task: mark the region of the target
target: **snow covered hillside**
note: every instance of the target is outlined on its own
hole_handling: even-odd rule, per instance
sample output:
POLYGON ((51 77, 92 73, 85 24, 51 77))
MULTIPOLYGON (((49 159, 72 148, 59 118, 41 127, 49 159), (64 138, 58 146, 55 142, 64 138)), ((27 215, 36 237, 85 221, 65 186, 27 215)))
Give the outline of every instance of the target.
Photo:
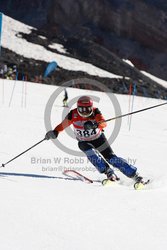
MULTIPOLYGON (((118 78, 122 78, 122 76, 119 76, 106 71, 99 68, 91 64, 87 63, 84 62, 74 58, 71 58, 65 55, 65 48, 63 51, 63 55, 56 53, 54 53, 48 50, 42 46, 37 44, 32 43, 25 40, 20 33, 27 34, 31 33, 31 32, 34 28, 30 26, 24 24, 9 17, 5 15, 3 15, 2 38, 2 47, 6 48, 20 55, 22 55, 27 58, 32 58, 36 60, 40 60, 46 62, 50 62, 56 60, 59 66, 65 69, 75 71, 81 71, 86 72, 91 75, 96 75, 101 77, 118 78)), ((60 47, 60 44, 50 44, 50 48, 55 48, 60 52, 62 53, 62 47, 60 47)), ((45 37, 41 38, 45 40, 45 37)))
MULTIPOLYGON (((27 25, 3 14, 2 31, 2 47, 14 52, 19 55, 21 55, 26 58, 30 58, 46 62, 56 61, 61 68, 68 70, 75 71, 79 71, 88 73, 89 75, 102 77, 107 78, 122 78, 122 75, 120 76, 99 68, 90 63, 85 62, 74 58, 69 57, 68 53, 66 52, 66 48, 63 47, 63 45, 55 43, 48 46, 50 48, 56 49, 59 53, 52 52, 48 50, 43 46, 33 43, 29 42, 23 38, 23 34, 30 34, 32 30, 35 30, 35 28, 27 25)), ((167 82, 152 75, 142 71, 141 73, 145 75, 149 78, 160 84, 166 88, 167 86, 167 82)), ((122 60, 127 63, 133 67, 133 64, 128 60, 122 60)), ((43 36, 38 37, 44 40, 47 38, 43 36)), ((125 78, 129 79, 130 78, 125 75, 125 78)))
POLYGON ((142 73, 151 79, 158 83, 166 88, 167 88, 167 81, 160 79, 144 71, 141 71, 142 73))
MULTIPOLYGON (((105 177, 99 174, 84 157, 71 155, 67 152, 63 152, 50 141, 45 141, 36 147, 0 169, 0 184, 1 194, 0 217, 0 232, 1 250, 70 250, 104 250, 135 250, 152 250, 165 249, 167 242, 167 204, 166 200, 167 192, 166 152, 167 136, 167 118, 166 113, 167 109, 166 105, 161 107, 133 115, 130 132, 128 126, 128 117, 123 118, 121 129, 112 146, 116 154, 121 156, 137 166, 139 171, 142 175, 150 177, 153 181, 145 191, 134 191, 132 181, 117 172, 124 185, 104 188, 95 180, 101 180, 105 177), (62 174, 63 169, 71 167, 96 181, 92 184, 86 184, 80 181, 71 180, 62 174)), ((0 115, 1 119, 0 130, 0 165, 6 162, 45 137, 46 131, 44 121, 45 108, 51 95, 58 87, 31 83, 0 80, 0 115)), ((86 91, 68 88, 69 101, 83 94, 90 95, 97 99, 95 103, 103 113, 106 119, 115 116, 113 105, 106 93, 86 91)), ((52 126, 57 125, 68 110, 62 108, 63 91, 62 91, 53 104, 51 115, 52 126)), ((135 97, 134 110, 140 109, 161 103, 162 100, 135 97)), ((69 148, 77 151, 77 141, 64 132, 58 137, 59 141, 69 148)), ((129 109, 129 97, 120 95, 115 95, 123 113, 127 113, 129 109)), ((114 128, 115 122, 109 122, 105 131, 108 139, 114 128)))

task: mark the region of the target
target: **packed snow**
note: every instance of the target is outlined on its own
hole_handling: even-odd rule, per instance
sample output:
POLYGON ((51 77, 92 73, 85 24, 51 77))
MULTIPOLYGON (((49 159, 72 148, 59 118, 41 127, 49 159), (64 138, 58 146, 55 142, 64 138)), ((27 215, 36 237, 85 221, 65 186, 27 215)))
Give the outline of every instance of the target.
POLYGON ((132 67, 134 67, 134 65, 131 61, 127 59, 123 59, 124 62, 128 64, 132 67))
POLYGON ((52 49, 55 49, 61 53, 65 54, 69 54, 68 53, 64 47, 63 45, 56 43, 52 43, 54 44, 50 44, 48 47, 52 49))
MULTIPOLYGON (((137 166, 139 171, 143 176, 151 178, 152 182, 145 190, 137 191, 133 189, 133 182, 119 172, 117 172, 123 184, 111 187, 103 187, 99 181, 106 177, 98 173, 84 156, 77 157, 59 149, 52 141, 45 141, 0 169, 1 204, 0 209, 0 233, 1 249, 6 250, 30 250, 71 250, 93 250, 120 250, 124 249, 131 250, 139 250, 166 249, 167 239, 167 204, 166 200, 167 192, 166 152, 167 138, 167 107, 165 105, 160 107, 136 114, 132 118, 131 130, 129 131, 127 117, 123 118, 121 128, 116 140, 112 143, 112 147, 117 155, 121 156, 137 166), (73 168, 88 177, 94 180, 94 184, 87 184, 80 181, 70 179, 63 175, 62 171, 67 168, 73 168)), ((1 119, 0 130, 0 166, 44 138, 46 131, 44 123, 45 108, 50 97, 58 87, 24 82, 0 80, 0 115, 1 119)), ((99 98, 99 102, 95 102, 95 106, 99 107, 106 119, 116 116, 113 105, 109 98, 110 94, 67 88, 69 96, 69 101, 84 94, 99 98)), ((52 128, 62 121, 63 114, 69 110, 62 107, 63 90, 57 97, 53 105, 51 113, 52 128)), ((135 97, 134 104, 134 111, 164 102, 161 100, 135 97)), ((64 131, 58 137, 59 141, 70 149, 78 150, 77 141, 64 131)), ((123 113, 128 113, 129 97, 124 95, 115 95, 123 113)), ((115 122, 109 122, 104 134, 109 138, 114 128, 115 122)))

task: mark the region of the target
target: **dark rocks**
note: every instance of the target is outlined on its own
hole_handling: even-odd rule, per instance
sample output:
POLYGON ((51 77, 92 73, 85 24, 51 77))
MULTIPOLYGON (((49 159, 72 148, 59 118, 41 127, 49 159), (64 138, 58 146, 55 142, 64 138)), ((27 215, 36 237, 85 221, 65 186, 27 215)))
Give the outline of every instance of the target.
POLYGON ((57 0, 58 1, 53 1, 48 13, 48 21, 50 28, 56 27, 57 32, 63 33, 66 37, 74 38, 80 36, 80 40, 86 39, 95 42, 113 52, 122 58, 131 59, 135 66, 142 70, 146 70, 157 76, 167 80, 167 66, 165 63, 167 56, 167 5, 165 0, 160 3, 158 1, 126 0, 116 0, 106 1, 96 0, 96 5, 93 0, 84 0, 86 1, 79 0, 75 1, 57 0))

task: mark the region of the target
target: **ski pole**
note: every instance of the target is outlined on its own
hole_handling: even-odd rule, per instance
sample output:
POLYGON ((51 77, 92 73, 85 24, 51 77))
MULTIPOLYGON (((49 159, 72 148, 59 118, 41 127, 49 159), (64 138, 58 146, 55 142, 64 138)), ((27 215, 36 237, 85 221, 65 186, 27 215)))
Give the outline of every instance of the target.
POLYGON ((166 105, 167 103, 166 101, 165 103, 163 103, 156 105, 150 107, 135 111, 121 115, 108 119, 102 122, 106 122, 120 118, 130 115, 145 111, 151 109, 161 106, 166 105))
POLYGON ((29 148, 23 152, 13 158, 7 162, 1 165, 0 168, 2 167, 6 167, 4 166, 6 165, 14 160, 22 155, 28 151, 41 143, 45 140, 47 140, 45 138, 43 139, 29 148))
MULTIPOLYGON (((134 103, 134 99, 137 92, 136 82, 135 84, 134 82, 133 88, 133 92, 132 101, 131 108, 131 112, 133 112, 134 103)), ((132 119, 132 115, 130 115, 129 120, 129 131, 130 131, 132 119)))

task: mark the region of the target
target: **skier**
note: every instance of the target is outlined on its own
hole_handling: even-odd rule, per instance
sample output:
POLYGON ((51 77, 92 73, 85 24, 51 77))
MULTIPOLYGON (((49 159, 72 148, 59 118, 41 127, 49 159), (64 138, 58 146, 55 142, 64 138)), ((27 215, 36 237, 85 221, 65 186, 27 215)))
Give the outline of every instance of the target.
POLYGON ((112 181, 120 180, 115 173, 111 165, 116 168, 120 170, 125 176, 132 178, 136 182, 141 182, 143 178, 137 173, 137 168, 134 166, 129 164, 123 159, 119 157, 114 153, 107 140, 104 134, 104 129, 107 125, 104 118, 99 109, 93 106, 93 102, 91 98, 87 96, 83 96, 78 99, 77 104, 77 108, 71 110, 63 121, 59 125, 55 127, 55 129, 47 132, 45 136, 46 140, 57 138, 59 133, 72 124, 74 128, 74 131, 80 150, 84 152, 89 160, 96 168, 100 173, 106 174, 107 178, 112 181))
POLYGON ((63 106, 64 107, 68 107, 67 101, 68 99, 68 94, 66 89, 65 88, 64 93, 63 106))

